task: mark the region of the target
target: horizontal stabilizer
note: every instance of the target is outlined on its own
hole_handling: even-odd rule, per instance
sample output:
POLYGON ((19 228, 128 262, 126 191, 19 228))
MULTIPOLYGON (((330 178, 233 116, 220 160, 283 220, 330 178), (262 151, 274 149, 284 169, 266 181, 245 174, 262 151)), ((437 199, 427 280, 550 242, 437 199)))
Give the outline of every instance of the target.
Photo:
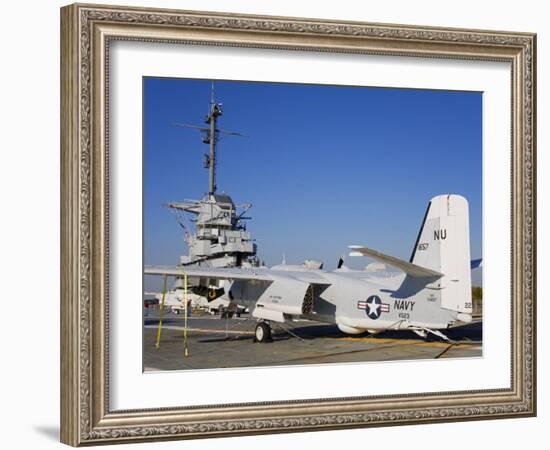
POLYGON ((444 275, 439 272, 416 265, 404 260, 399 259, 362 246, 353 245, 348 247, 351 249, 350 256, 366 256, 387 264, 399 269, 411 276, 418 277, 440 278, 444 275))

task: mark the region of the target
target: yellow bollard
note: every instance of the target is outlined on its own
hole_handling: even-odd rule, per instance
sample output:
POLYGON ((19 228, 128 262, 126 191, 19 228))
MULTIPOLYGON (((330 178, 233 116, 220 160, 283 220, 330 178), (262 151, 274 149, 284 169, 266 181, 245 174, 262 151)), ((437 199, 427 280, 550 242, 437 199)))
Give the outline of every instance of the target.
POLYGON ((164 309, 165 297, 167 285, 167 276, 168 275, 164 274, 164 283, 163 287, 162 298, 160 307, 160 311, 159 326, 158 326, 156 342, 155 347, 158 349, 160 346, 160 341, 162 325, 163 313, 164 309))
POLYGON ((185 357, 188 357, 189 355, 187 343, 187 339, 188 313, 188 305, 187 284, 187 273, 184 273, 184 303, 185 307, 184 324, 184 351, 185 357))

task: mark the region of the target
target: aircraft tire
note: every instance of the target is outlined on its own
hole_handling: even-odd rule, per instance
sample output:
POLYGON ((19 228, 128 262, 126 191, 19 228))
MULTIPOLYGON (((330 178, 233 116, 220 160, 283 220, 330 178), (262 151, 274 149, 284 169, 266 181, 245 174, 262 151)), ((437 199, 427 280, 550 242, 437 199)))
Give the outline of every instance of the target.
POLYGON ((260 322, 256 325, 255 332, 255 342, 263 343, 265 342, 269 342, 272 340, 271 337, 271 328, 268 323, 264 322, 260 322))

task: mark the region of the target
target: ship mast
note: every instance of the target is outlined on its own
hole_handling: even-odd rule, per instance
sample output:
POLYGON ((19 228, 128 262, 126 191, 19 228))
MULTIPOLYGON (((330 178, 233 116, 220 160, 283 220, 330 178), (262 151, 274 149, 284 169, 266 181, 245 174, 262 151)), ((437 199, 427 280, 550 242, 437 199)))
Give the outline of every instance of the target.
POLYGON ((256 244, 242 222, 248 218, 243 215, 250 209, 251 204, 236 205, 227 193, 217 194, 216 173, 217 144, 222 137, 229 136, 247 137, 240 133, 225 130, 218 128, 218 118, 223 115, 221 103, 216 102, 214 94, 214 85, 212 84, 210 103, 207 116, 204 121, 206 125, 195 125, 175 122, 176 126, 198 130, 202 135, 202 142, 209 145, 209 153, 204 155, 204 168, 209 170, 208 193, 200 200, 190 200, 169 203, 165 205, 176 212, 179 224, 184 228, 189 254, 180 257, 180 264, 185 266, 190 265, 196 265, 214 267, 225 267, 256 266, 260 263, 256 256, 256 244), (184 212, 194 216, 191 220, 195 225, 195 232, 188 231, 187 227, 184 222, 184 212))
POLYGON ((222 104, 215 101, 214 92, 214 85, 212 82, 210 107, 204 122, 209 126, 207 127, 181 123, 174 123, 175 126, 196 129, 202 132, 203 136, 202 140, 204 144, 209 144, 209 153, 204 155, 204 168, 209 169, 209 181, 208 196, 214 195, 217 189, 216 182, 216 168, 217 144, 220 139, 220 135, 229 136, 249 137, 245 135, 237 132, 224 130, 217 127, 217 118, 223 115, 222 104))
POLYGON ((209 188, 208 195, 214 195, 216 188, 216 146, 218 139, 217 118, 223 114, 221 107, 221 104, 215 102, 214 95, 214 84, 212 83, 210 110, 204 122, 210 125, 206 136, 204 140, 205 143, 209 143, 210 149, 209 155, 206 155, 205 165, 209 170, 209 188))

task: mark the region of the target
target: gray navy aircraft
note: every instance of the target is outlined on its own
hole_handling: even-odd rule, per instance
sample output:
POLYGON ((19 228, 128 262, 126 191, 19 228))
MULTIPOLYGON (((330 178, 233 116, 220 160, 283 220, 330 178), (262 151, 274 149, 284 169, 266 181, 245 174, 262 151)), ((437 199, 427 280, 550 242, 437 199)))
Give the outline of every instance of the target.
POLYGON ((271 339, 271 323, 291 323, 302 319, 335 324, 346 334, 377 333, 386 330, 410 330, 423 337, 432 334, 447 339, 441 330, 472 321, 471 269, 481 265, 481 260, 470 261, 469 216, 467 199, 458 195, 446 194, 433 197, 429 203, 409 261, 402 260, 359 245, 350 246, 352 256, 365 256, 385 265, 392 266, 399 271, 359 270, 349 269, 340 262, 336 270, 326 271, 315 265, 280 265, 272 267, 218 267, 180 266, 171 267, 145 266, 144 274, 182 277, 186 274, 193 292, 208 296, 209 289, 219 289, 220 283, 231 304, 246 306, 252 317, 258 320, 255 331, 256 342, 265 342, 271 339))

